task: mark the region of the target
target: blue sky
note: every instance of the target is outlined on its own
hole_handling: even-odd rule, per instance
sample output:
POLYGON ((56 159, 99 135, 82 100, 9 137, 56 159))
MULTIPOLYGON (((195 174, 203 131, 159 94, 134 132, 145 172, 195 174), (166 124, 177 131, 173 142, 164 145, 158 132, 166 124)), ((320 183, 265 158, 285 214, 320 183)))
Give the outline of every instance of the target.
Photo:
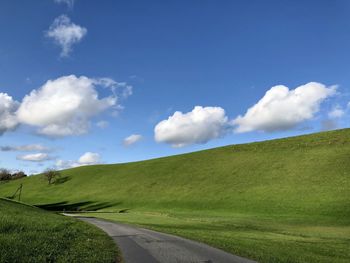
POLYGON ((97 163, 115 163, 133 161, 193 151, 225 145, 290 136, 349 126, 350 71, 350 1, 299 1, 119 1, 47 0, 35 1, 1 0, 0 5, 0 132, 0 166, 12 169, 22 169, 29 173, 36 173, 48 167, 64 167, 97 163), (80 101, 74 108, 73 97, 80 101))

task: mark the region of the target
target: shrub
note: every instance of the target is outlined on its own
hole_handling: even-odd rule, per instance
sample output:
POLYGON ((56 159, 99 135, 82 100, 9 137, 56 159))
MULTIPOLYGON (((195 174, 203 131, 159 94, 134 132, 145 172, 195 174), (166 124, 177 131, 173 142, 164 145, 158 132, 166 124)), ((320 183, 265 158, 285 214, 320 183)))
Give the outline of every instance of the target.
POLYGON ((28 176, 22 171, 18 171, 20 172, 13 173, 11 177, 12 180, 23 178, 28 176))
POLYGON ((10 180, 12 175, 11 174, 9 170, 3 168, 1 169, 0 170, 0 181, 3 181, 10 180))

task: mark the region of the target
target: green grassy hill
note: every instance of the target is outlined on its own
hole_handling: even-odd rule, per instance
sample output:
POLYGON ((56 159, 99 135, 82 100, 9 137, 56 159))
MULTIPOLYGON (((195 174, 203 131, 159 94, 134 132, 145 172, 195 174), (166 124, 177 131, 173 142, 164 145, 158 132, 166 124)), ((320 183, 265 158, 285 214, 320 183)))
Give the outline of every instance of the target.
POLYGON ((115 244, 109 237, 100 230, 88 224, 66 217, 47 212, 37 208, 10 201, 4 199, 0 199, 0 262, 100 262, 115 262, 117 255, 115 244))
POLYGON ((52 209, 81 209, 111 211, 130 209, 128 214, 99 214, 112 219, 135 223, 201 240, 232 252, 258 259, 264 262, 306 262, 327 262, 329 255, 337 262, 348 262, 350 255, 350 129, 334 131, 263 142, 229 146, 187 154, 133 163, 81 167, 64 171, 61 183, 50 186, 40 175, 0 185, 0 196, 9 196, 15 191, 19 183, 23 183, 22 200, 31 204, 44 205, 52 209), (219 229, 209 230, 220 226, 227 231, 221 233, 219 229), (331 239, 342 238, 336 241, 331 239))

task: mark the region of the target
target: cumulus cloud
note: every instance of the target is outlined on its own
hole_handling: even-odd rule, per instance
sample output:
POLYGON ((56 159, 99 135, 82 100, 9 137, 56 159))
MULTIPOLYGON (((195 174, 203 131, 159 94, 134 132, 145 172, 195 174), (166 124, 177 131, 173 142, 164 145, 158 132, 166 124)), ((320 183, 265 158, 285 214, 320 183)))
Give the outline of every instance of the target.
MULTIPOLYGON (((80 135, 88 132, 90 125, 90 119, 108 109, 112 109, 114 115, 124 108, 119 104, 119 100, 123 99, 132 94, 132 86, 123 82, 119 83, 110 78, 90 78, 83 76, 78 77, 74 75, 70 75, 47 81, 43 86, 33 91, 24 97, 21 103, 14 101, 12 97, 5 93, 0 93, 0 135, 9 130, 13 130, 20 124, 25 124, 38 127, 38 134, 54 137, 60 137, 72 135, 80 135), (97 89, 101 87, 108 90, 103 92, 111 95, 100 99, 97 89)), ((95 124, 101 128, 106 128, 109 123, 102 121, 95 124)))
MULTIPOLYGON (((87 33, 87 29, 71 22, 70 18, 65 15, 60 15, 62 16, 57 17, 46 33, 46 36, 52 39, 55 43, 61 47, 61 57, 67 57, 72 50, 73 45, 79 43, 87 33)), ((64 1, 67 2, 72 2, 70 1, 64 1)))
POLYGON ((90 126, 89 119, 94 116, 109 108, 117 107, 117 97, 114 95, 99 99, 96 85, 102 85, 101 80, 88 78, 84 76, 78 77, 71 75, 48 81, 40 88, 32 91, 29 95, 25 96, 17 112, 18 120, 22 123, 39 127, 38 133, 48 136, 57 137, 72 135, 78 135, 86 133, 90 126))
POLYGON ((236 125, 235 132, 240 133, 254 131, 261 131, 268 132, 291 129, 292 128, 306 120, 312 119, 319 110, 321 103, 327 98, 335 94, 336 90, 336 86, 327 87, 321 83, 311 82, 304 85, 300 86, 293 90, 289 90, 288 87, 281 85, 275 86, 270 89, 259 102, 247 110, 244 116, 239 116, 232 122, 236 125))
POLYGON ((21 155, 17 156, 17 160, 27 161, 34 162, 41 162, 53 159, 46 153, 37 153, 33 154, 21 155))
POLYGON ((142 139, 142 135, 137 134, 133 134, 127 137, 123 140, 123 145, 127 147, 132 145, 136 143, 142 139))
POLYGON ((223 136, 232 128, 223 108, 217 107, 207 107, 197 106, 190 112, 184 113, 177 111, 166 120, 161 121, 156 125, 154 130, 155 134, 155 141, 160 142, 167 143, 174 147, 182 147, 188 145, 197 143, 200 144, 208 142, 210 140, 223 136))
POLYGON ((345 113, 345 111, 338 105, 336 106, 328 113, 328 117, 331 118, 341 118, 345 113))
POLYGON ((86 152, 79 158, 78 163, 82 165, 86 165, 97 164, 100 160, 100 155, 97 153, 90 152, 86 152))
POLYGON ((0 93, 0 135, 1 135, 5 132, 10 130, 14 130, 18 125, 18 121, 15 113, 19 105, 19 103, 12 98, 12 97, 5 93, 0 93))
POLYGON ((55 3, 62 4, 66 4, 69 9, 72 9, 74 5, 75 0, 54 0, 55 3))
POLYGON ((0 151, 6 152, 13 151, 24 151, 22 152, 31 151, 50 151, 51 149, 47 147, 40 144, 27 144, 29 145, 11 146, 0 146, 0 151))
POLYGON ((92 165, 100 163, 100 155, 97 153, 90 152, 86 152, 77 160, 79 161, 74 161, 68 160, 70 161, 61 160, 57 160, 55 166, 59 169, 64 169, 77 167, 81 166, 92 165))

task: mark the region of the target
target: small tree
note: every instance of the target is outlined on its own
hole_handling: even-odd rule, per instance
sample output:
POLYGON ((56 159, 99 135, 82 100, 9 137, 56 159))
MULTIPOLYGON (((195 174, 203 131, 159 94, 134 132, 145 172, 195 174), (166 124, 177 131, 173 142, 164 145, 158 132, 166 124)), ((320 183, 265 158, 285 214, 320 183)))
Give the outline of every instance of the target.
POLYGON ((59 178, 60 176, 60 172, 54 169, 47 169, 43 174, 45 179, 49 181, 48 182, 49 185, 53 183, 55 179, 56 181, 58 176, 59 178))
POLYGON ((1 169, 0 170, 0 181, 4 181, 12 179, 11 178, 11 174, 9 170, 3 168, 1 169))

